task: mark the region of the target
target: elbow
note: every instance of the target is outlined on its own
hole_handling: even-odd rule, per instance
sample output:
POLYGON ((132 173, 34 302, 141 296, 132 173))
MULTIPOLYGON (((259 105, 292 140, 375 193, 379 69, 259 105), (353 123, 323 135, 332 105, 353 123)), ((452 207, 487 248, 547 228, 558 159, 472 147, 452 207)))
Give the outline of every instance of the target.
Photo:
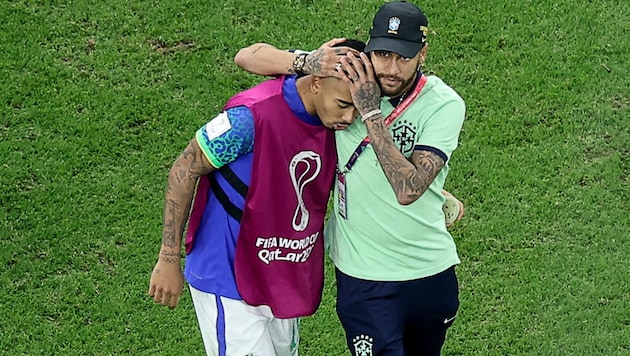
POLYGON ((168 173, 167 182, 169 189, 180 192, 187 191, 193 191, 196 184, 200 174, 192 172, 189 165, 185 160, 183 153, 173 164, 171 168, 168 173))
POLYGON ((416 200, 413 200, 405 198, 398 198, 398 202, 400 205, 405 206, 409 205, 415 201, 416 200))
POLYGON ((422 183, 424 182, 418 182, 418 179, 411 175, 408 179, 404 181, 404 184, 396 184, 393 186, 398 186, 399 189, 395 189, 396 198, 398 203, 404 206, 409 205, 415 202, 428 190, 430 182, 422 183))
POLYGON ((397 202, 401 205, 406 206, 411 204, 418 200, 419 196, 420 195, 406 194, 397 194, 397 202))
POLYGON ((251 52, 248 51, 249 46, 248 48, 244 48, 240 49, 234 58, 234 63, 239 67, 243 69, 247 70, 247 63, 249 63, 249 60, 251 56, 251 52))

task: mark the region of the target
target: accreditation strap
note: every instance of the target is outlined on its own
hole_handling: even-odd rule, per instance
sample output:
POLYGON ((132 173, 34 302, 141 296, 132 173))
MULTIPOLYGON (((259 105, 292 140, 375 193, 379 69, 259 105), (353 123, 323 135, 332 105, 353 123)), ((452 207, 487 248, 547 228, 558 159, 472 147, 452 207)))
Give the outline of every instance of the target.
MULTIPOLYGON (((387 127, 406 110, 417 97, 420 93, 427 81, 427 77, 421 74, 421 76, 417 84, 414 89, 409 96, 404 99, 384 120, 384 122, 387 127)), ((359 156, 363 151, 370 141, 369 136, 366 136, 361 142, 355 150, 350 157, 348 161, 345 165, 345 172, 349 172, 355 163, 359 156)))

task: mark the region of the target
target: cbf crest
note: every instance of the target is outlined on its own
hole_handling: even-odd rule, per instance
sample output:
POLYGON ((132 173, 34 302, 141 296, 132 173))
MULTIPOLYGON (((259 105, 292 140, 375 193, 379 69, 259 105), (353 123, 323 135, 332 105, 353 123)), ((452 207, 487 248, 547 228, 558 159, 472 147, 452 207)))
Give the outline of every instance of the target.
POLYGON ((407 154, 413 151, 414 146, 415 142, 415 137, 417 133, 417 128, 413 125, 406 121, 400 121, 402 122, 397 122, 395 126, 392 130, 392 137, 402 154, 407 154))
POLYGON ((354 356, 373 356, 373 339, 366 335, 360 335, 353 338, 354 352, 354 356))
POLYGON ((388 33, 394 34, 398 34, 397 30, 398 31, 401 21, 399 18, 394 16, 389 19, 388 28, 388 33))

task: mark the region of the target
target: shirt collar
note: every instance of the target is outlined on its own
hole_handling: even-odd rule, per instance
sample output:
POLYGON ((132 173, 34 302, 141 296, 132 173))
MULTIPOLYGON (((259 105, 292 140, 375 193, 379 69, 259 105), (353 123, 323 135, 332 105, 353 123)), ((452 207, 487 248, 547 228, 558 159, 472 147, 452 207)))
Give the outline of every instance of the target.
POLYGON ((302 121, 309 124, 321 126, 323 124, 319 118, 308 113, 298 93, 296 85, 296 76, 294 75, 292 76, 286 76, 284 81, 282 90, 284 98, 294 115, 298 117, 302 121))

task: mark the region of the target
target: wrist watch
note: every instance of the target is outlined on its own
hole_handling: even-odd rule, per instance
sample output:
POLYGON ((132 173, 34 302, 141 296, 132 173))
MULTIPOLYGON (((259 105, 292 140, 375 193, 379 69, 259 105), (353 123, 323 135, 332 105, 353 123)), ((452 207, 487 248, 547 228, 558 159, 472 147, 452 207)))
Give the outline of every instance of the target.
POLYGON ((305 74, 303 70, 305 63, 305 59, 308 54, 309 53, 303 53, 296 56, 293 61, 293 70, 294 70, 296 74, 301 75, 305 74))

